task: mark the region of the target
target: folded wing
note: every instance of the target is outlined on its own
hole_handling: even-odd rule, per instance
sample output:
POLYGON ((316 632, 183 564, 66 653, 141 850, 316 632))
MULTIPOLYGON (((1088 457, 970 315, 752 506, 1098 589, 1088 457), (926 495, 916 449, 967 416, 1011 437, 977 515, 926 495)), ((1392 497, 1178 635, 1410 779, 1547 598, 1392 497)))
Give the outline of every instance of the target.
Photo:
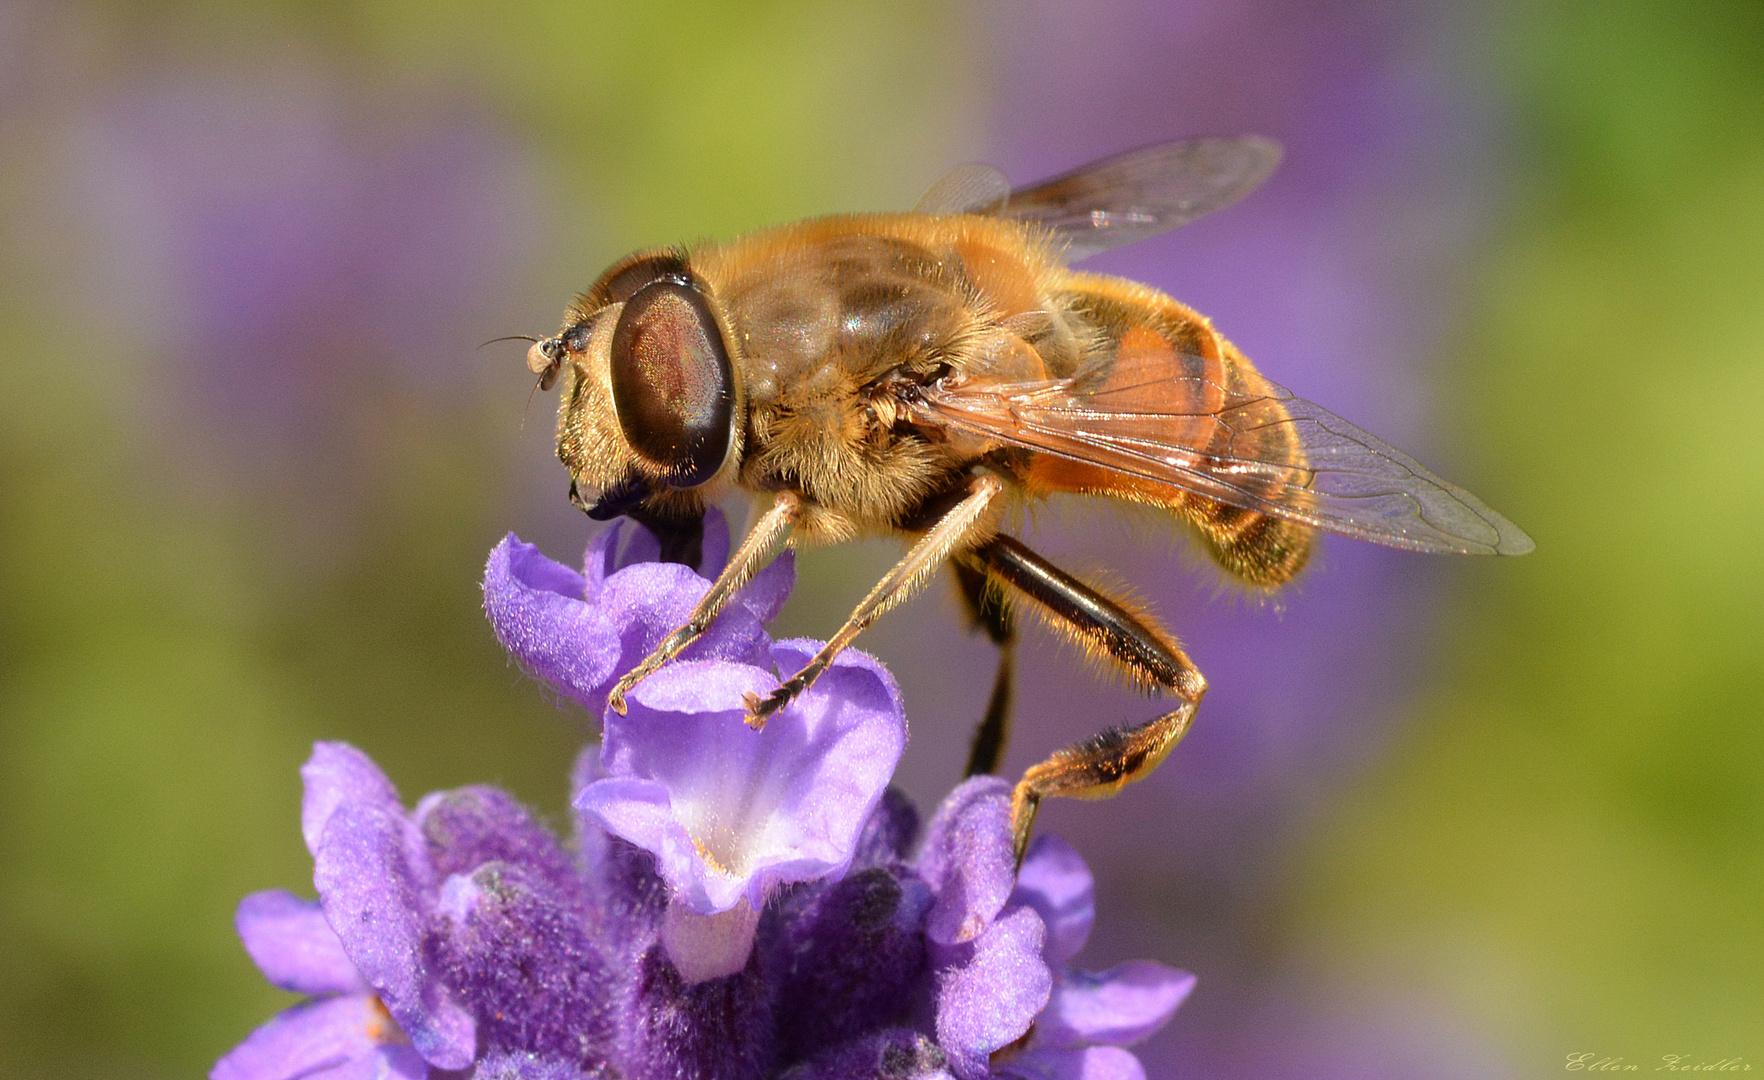
POLYGON ((1008 444, 1096 466, 1234 506, 1293 520, 1319 529, 1403 549, 1422 552, 1517 555, 1535 548, 1529 536, 1469 492, 1434 475, 1411 457, 1339 417, 1247 369, 1235 368, 1213 378, 1191 373, 1209 366, 1197 362, 1185 371, 1165 363, 1146 377, 1091 387, 1076 379, 1007 383, 952 379, 927 386, 915 407, 921 419, 1008 444))

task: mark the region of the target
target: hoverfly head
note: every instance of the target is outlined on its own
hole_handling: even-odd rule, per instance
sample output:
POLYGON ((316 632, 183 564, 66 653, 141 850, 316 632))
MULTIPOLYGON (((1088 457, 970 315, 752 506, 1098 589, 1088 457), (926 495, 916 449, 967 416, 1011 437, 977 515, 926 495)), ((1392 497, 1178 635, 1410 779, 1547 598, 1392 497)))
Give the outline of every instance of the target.
POLYGON ((557 337, 534 344, 528 363, 545 381, 567 372, 560 409, 559 456, 570 469, 574 502, 598 518, 618 516, 652 496, 698 489, 719 475, 734 454, 737 439, 735 378, 725 333, 708 292, 677 256, 638 256, 614 268, 577 303, 578 317, 557 337))

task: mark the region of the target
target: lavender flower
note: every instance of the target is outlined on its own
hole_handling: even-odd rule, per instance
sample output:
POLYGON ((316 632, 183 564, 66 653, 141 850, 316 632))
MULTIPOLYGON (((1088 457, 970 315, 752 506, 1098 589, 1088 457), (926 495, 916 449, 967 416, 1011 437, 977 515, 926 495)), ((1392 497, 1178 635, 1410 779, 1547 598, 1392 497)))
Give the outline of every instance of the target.
MULTIPOLYGON (((819 642, 771 642, 761 624, 789 592, 789 563, 756 581, 687 658, 666 667, 632 691, 628 716, 606 713, 602 747, 585 751, 574 768, 574 838, 562 844, 504 792, 476 787, 430 795, 406 813, 389 781, 359 750, 321 742, 306 768, 302 825, 316 862, 317 905, 280 892, 247 897, 238 921, 248 949, 272 982, 314 996, 266 1024, 214 1067, 213 1080, 380 1077, 557 1080, 678 1078, 1131 1080, 1144 1074, 1125 1046, 1162 1025, 1190 989, 1192 977, 1144 961, 1089 976, 1066 967, 1091 927, 1090 874, 1071 847, 1044 836, 1019 870, 1012 863, 1008 784, 990 776, 965 782, 936 811, 920 843, 917 811, 888 784, 906 741, 899 693, 875 659, 852 650, 759 733, 741 723, 743 693, 768 691, 818 649, 819 642)), ((709 585, 689 568, 638 561, 658 550, 645 529, 621 523, 590 545, 587 571, 576 575, 510 537, 493 552, 484 588, 491 623, 517 659, 572 699, 604 708, 604 693, 709 585)), ((726 524, 707 521, 707 571, 728 552, 726 524)))
MULTIPOLYGON (((906 733, 895 683, 873 658, 855 651, 843 655, 777 722, 755 733, 743 724, 743 694, 765 695, 778 686, 776 675, 760 667, 717 661, 675 663, 641 684, 631 696, 628 716, 609 712, 601 760, 611 775, 582 789, 574 804, 618 836, 653 853, 672 897, 662 935, 670 958, 690 983, 727 975, 744 968, 765 900, 787 883, 841 875, 853 859, 860 831, 884 790, 905 745, 906 733)), ((795 670, 810 659, 819 643, 785 642, 771 651, 778 670, 795 670)))
MULTIPOLYGON (((605 710, 607 692, 623 673, 633 667, 675 627, 681 624, 727 560, 730 545, 727 521, 714 507, 706 516, 700 568, 657 562, 661 545, 652 532, 628 519, 621 519, 590 542, 581 574, 555 563, 511 534, 491 552, 484 584, 485 608, 498 639, 522 665, 597 717, 605 710)), ((755 665, 767 664, 770 644, 762 626, 780 610, 794 583, 794 555, 787 551, 751 581, 698 641, 682 654, 681 660, 732 660, 755 665)))
POLYGON ((212 1080, 262 1080, 323 1075, 341 1070, 417 1080, 427 1075, 427 1066, 375 996, 345 952, 339 938, 326 921, 318 904, 278 890, 251 894, 241 903, 235 923, 249 954, 270 981, 281 988, 312 995, 311 1000, 287 1010, 258 1030, 214 1066, 212 1080))
POLYGON ((433 870, 419 829, 404 813, 392 784, 362 753, 346 745, 320 743, 302 773, 306 787, 301 828, 313 857, 322 908, 281 892, 254 893, 242 903, 236 921, 248 951, 272 983, 316 997, 278 1016, 218 1063, 211 1076, 216 1080, 277 1080, 343 1069, 383 1069, 391 1075, 424 1076, 423 1061, 455 1069, 472 1062, 474 1021, 425 965, 425 925, 432 901, 433 870))

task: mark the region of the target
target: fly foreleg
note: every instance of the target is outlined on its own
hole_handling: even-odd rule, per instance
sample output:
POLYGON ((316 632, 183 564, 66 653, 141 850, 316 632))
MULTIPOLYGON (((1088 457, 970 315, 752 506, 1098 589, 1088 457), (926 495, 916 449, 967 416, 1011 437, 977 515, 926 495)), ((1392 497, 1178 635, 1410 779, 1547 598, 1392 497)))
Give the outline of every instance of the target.
POLYGON ((1021 593, 1053 626, 1070 634, 1094 655, 1122 666, 1129 678, 1151 690, 1171 693, 1180 701, 1176 708, 1136 726, 1110 729, 1060 750, 1027 771, 1013 791, 1012 820, 1016 858, 1022 860, 1041 800, 1052 797, 1092 799, 1110 797, 1128 783, 1150 774, 1187 731, 1206 689, 1205 680, 1174 638, 1151 622, 1056 567, 1013 538, 999 535, 973 552, 973 559, 984 564, 990 577, 1021 593))
POLYGON ((988 473, 972 478, 964 497, 936 521, 852 612, 845 624, 801 670, 795 673, 764 699, 750 693, 747 697, 747 724, 756 729, 763 727, 768 718, 813 684, 839 653, 880 616, 918 591, 930 576, 955 553, 972 547, 993 528, 993 504, 1004 489, 1004 482, 988 473))
POLYGON ((803 512, 800 495, 787 491, 779 493, 773 504, 747 534, 709 590, 693 609, 686 623, 672 631, 647 657, 618 681, 608 695, 608 705, 621 716, 626 713, 625 695, 638 683, 671 660, 703 634, 734 595, 779 552, 803 512))

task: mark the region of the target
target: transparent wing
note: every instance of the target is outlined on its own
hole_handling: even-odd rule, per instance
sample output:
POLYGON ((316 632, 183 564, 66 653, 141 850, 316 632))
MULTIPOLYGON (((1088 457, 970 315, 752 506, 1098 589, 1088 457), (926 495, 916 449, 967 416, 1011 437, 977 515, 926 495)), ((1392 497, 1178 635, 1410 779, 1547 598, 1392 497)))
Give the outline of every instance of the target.
POLYGON ((914 213, 932 216, 959 214, 995 214, 1012 194, 1009 180, 1000 170, 986 164, 964 164, 946 174, 929 188, 914 207, 914 213))
POLYGON ((1066 243, 1066 259, 1074 261, 1168 231, 1238 200, 1261 184, 1273 171, 1281 159, 1280 145, 1264 137, 1246 136, 1190 139, 1152 145, 1114 155, 1017 191, 1000 170, 981 164, 961 165, 933 184, 913 210, 925 215, 983 214, 1036 223, 1052 231, 1066 243))
POLYGON ((1279 144, 1259 136, 1193 139, 1153 145, 1106 158, 1012 193, 997 215, 1043 225, 1067 242, 1067 260, 1074 261, 1168 231, 1231 203, 1258 187, 1274 170, 1282 157, 1279 144))
POLYGON ((927 386, 914 408, 922 418, 986 437, 1166 485, 1230 505, 1293 520, 1326 531, 1419 552, 1517 555, 1536 546, 1520 529, 1465 490, 1434 475, 1409 456, 1332 413, 1247 370, 1233 369, 1214 379, 1191 373, 1206 367, 1198 360, 1186 367, 1164 361, 1155 373, 1142 372, 1120 384, 1086 390, 1076 380, 1006 383, 944 381, 927 386))

